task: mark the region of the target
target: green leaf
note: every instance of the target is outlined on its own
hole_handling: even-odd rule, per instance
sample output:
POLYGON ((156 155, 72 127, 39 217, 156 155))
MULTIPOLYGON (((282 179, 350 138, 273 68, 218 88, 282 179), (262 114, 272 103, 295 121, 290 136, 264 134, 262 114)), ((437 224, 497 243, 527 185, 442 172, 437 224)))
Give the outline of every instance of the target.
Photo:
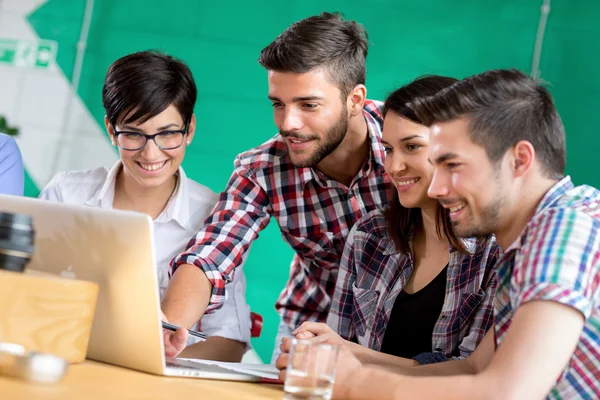
POLYGON ((9 127, 6 119, 4 116, 0 116, 0 132, 7 134, 11 136, 17 136, 19 133, 19 129, 16 127, 9 127))

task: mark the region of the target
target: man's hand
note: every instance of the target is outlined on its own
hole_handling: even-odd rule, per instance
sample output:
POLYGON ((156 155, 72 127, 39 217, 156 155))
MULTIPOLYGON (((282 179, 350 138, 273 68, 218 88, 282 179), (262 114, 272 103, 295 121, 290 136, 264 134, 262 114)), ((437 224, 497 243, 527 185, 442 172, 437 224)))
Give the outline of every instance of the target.
MULTIPOLYGON (((167 357, 175 357, 181 353, 186 346, 188 336, 188 332, 185 328, 181 328, 174 332, 163 328, 164 352, 167 357)), ((161 312, 161 321, 169 322, 164 313, 161 312)))
POLYGON ((335 379, 334 384, 333 399, 345 399, 350 398, 350 391, 355 378, 353 378, 361 369, 363 367, 359 360, 353 355, 351 351, 343 349, 340 349, 336 365, 335 379))

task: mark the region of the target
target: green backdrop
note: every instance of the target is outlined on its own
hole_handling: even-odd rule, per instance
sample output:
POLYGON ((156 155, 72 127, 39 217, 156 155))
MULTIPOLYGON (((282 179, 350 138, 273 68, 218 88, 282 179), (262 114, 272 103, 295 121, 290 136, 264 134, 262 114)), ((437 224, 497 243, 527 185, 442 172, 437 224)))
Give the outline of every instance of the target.
MULTIPOLYGON (((515 67, 529 72, 542 0, 377 0, 363 1, 349 0, 257 1, 235 0, 218 2, 202 0, 96 0, 83 67, 79 94, 98 122, 102 123, 101 87, 106 69, 112 61, 130 52, 148 49, 161 49, 186 61, 193 70, 199 89, 199 100, 196 108, 199 130, 184 163, 187 175, 217 191, 222 190, 232 170, 232 162, 236 154, 263 142, 275 133, 267 93, 266 73, 256 62, 261 49, 292 22, 322 11, 342 11, 347 17, 363 23, 368 30, 371 44, 368 60, 368 97, 382 99, 394 88, 422 74, 435 73, 461 77, 493 68, 515 67)), ((594 117, 599 102, 600 83, 595 77, 595 70, 600 60, 600 2, 592 0, 553 0, 540 67, 542 78, 549 82, 568 132, 568 170, 576 182, 600 186, 600 179, 588 160, 600 151, 594 117)), ((288 276, 292 252, 282 241, 276 224, 270 224, 254 245, 246 265, 249 305, 265 318, 263 335, 252 343, 264 360, 269 360, 278 319, 273 305, 288 276)), ((41 38, 57 40, 59 44, 58 62, 67 77, 71 77, 86 0, 51 0, 30 15, 28 19, 41 38)), ((26 194, 37 195, 37 188, 29 181, 26 194)))

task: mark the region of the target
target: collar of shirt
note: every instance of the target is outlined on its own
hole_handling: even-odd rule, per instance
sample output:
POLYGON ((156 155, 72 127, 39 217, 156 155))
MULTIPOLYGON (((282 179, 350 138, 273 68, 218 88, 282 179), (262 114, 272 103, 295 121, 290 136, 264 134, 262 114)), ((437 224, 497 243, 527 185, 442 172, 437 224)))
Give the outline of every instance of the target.
MULTIPOLYGON (((534 213, 530 219, 530 221, 536 216, 551 206, 564 195, 567 191, 571 190, 574 186, 570 177, 571 176, 565 176, 548 190, 539 203, 534 213)), ((502 252, 502 255, 506 255, 521 248, 527 237, 527 231, 528 223, 517 238, 506 250, 502 252)))
MULTIPOLYGON (((364 107, 363 113, 367 122, 368 136, 370 147, 369 157, 362 167, 353 181, 351 186, 360 179, 371 174, 374 171, 384 170, 385 151, 381 142, 381 126, 373 114, 380 114, 380 108, 378 102, 367 100, 364 107)), ((340 184, 329 179, 321 172, 311 167, 306 167, 302 168, 298 168, 298 175, 303 192, 308 182, 313 181, 317 182, 321 187, 325 188, 339 186, 340 184)))
MULTIPOLYGON (((159 223, 167 223, 174 220, 185 229, 190 229, 192 228, 186 215, 189 215, 189 205, 185 200, 188 196, 188 184, 186 175, 181 165, 178 170, 178 180, 177 185, 172 195, 164 209, 154 222, 159 223)), ((100 188, 85 204, 90 206, 94 206, 109 209, 113 209, 113 204, 116 180, 118 173, 122 167, 120 159, 108 172, 105 182, 100 188)))

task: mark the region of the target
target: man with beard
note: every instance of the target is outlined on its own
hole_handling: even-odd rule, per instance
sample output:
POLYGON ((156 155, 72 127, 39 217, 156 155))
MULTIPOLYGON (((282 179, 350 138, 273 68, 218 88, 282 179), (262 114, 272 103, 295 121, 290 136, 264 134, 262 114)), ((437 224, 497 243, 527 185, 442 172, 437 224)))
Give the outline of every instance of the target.
MULTIPOLYGON (((384 174, 384 150, 381 143, 381 103, 367 100, 365 84, 367 47, 367 35, 362 26, 353 21, 345 21, 336 13, 324 13, 294 23, 261 52, 259 62, 268 72, 268 97, 272 103, 274 120, 280 133, 262 145, 241 154, 235 160, 233 173, 213 212, 202 229, 191 242, 187 250, 172 261, 172 279, 162 303, 163 311, 169 322, 188 328, 205 313, 218 309, 225 299, 226 288, 253 241, 273 216, 277 222, 284 239, 296 252, 291 264, 290 278, 276 305, 281 318, 273 359, 277 356, 280 337, 287 336, 304 321, 325 321, 336 281, 338 267, 346 238, 354 223, 365 214, 377 207, 384 207, 387 201, 386 189, 390 186, 384 174)), ((165 354, 173 357, 182 350, 187 333, 184 328, 175 333, 165 331, 165 354)))

